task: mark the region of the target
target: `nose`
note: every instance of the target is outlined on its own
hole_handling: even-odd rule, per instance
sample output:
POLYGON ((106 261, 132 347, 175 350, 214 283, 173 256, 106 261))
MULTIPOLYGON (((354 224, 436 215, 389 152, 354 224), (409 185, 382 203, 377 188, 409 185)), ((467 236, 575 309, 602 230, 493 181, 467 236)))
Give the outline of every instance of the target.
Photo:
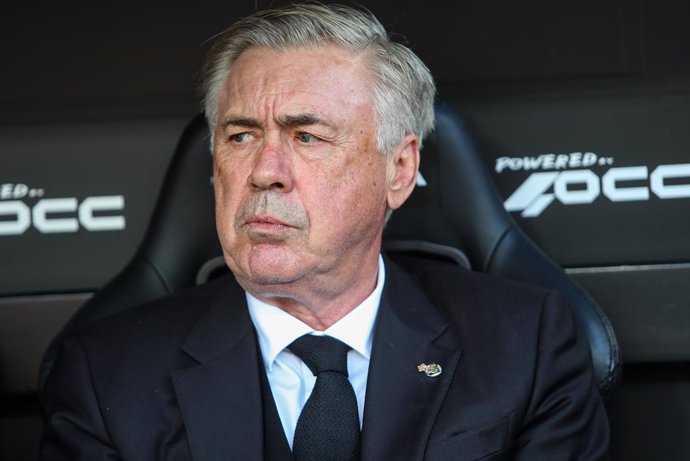
POLYGON ((288 192, 292 189, 293 183, 293 171, 292 158, 288 149, 277 140, 273 141, 266 140, 264 144, 256 154, 255 160, 252 169, 248 178, 248 184, 251 189, 258 190, 273 190, 283 192, 288 192))

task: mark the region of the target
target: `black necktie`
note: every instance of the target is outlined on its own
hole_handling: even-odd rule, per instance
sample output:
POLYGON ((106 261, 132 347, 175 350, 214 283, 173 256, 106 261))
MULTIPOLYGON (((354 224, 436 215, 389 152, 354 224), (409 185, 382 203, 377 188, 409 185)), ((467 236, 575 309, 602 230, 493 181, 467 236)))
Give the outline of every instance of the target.
POLYGON ((359 443, 360 429, 356 396, 348 379, 347 358, 348 346, 336 339, 326 336, 304 335, 287 347, 303 361, 317 378, 314 388, 297 421, 293 444, 293 452, 297 461, 351 461, 359 459, 359 443))

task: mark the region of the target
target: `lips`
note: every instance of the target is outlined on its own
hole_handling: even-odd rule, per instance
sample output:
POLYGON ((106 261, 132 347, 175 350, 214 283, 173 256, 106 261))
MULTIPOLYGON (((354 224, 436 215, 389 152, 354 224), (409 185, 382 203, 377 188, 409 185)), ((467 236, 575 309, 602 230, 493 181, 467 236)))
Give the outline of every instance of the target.
POLYGON ((244 225, 254 228, 269 229, 288 228, 295 227, 273 216, 267 215, 253 215, 245 221, 244 225))

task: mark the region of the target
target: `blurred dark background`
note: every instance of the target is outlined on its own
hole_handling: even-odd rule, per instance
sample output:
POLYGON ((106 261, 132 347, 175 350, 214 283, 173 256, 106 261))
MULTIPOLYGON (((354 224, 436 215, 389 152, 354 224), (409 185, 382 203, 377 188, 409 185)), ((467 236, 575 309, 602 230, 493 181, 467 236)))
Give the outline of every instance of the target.
MULTIPOLYGON (((613 436, 613 460, 690 460, 690 453, 690 171, 690 0, 547 0, 362 1, 398 38, 421 56, 436 77, 440 99, 453 105, 467 120, 506 200, 537 171, 557 172, 544 192, 555 198, 539 213, 518 206, 513 215, 527 233, 574 276, 600 303, 616 327, 625 363, 622 382, 608 406, 613 436), (545 168, 549 154, 596 160, 591 165, 574 162, 558 169, 545 168)), ((35 395, 38 364, 48 342, 75 309, 129 260, 142 236, 169 159, 182 128, 198 112, 197 73, 208 46, 208 39, 239 17, 281 2, 204 0, 157 2, 44 1, 2 4, 0 16, 0 460, 36 460, 41 421, 35 395), (102 218, 100 231, 89 223, 88 217, 102 218)))

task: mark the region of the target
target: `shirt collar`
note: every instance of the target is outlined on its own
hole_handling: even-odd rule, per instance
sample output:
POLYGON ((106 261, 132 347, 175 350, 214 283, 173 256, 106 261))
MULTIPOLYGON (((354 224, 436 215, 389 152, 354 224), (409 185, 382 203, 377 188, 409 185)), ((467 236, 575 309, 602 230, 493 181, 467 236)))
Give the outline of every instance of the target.
POLYGON ((249 313, 257 332, 259 344, 265 365, 270 372, 276 358, 288 345, 298 338, 308 333, 321 334, 331 336, 345 343, 368 360, 370 359, 373 337, 373 329, 385 281, 385 267, 382 258, 379 254, 377 284, 373 291, 362 303, 333 325, 323 332, 316 331, 301 321, 279 308, 263 302, 248 293, 246 295, 249 313))

